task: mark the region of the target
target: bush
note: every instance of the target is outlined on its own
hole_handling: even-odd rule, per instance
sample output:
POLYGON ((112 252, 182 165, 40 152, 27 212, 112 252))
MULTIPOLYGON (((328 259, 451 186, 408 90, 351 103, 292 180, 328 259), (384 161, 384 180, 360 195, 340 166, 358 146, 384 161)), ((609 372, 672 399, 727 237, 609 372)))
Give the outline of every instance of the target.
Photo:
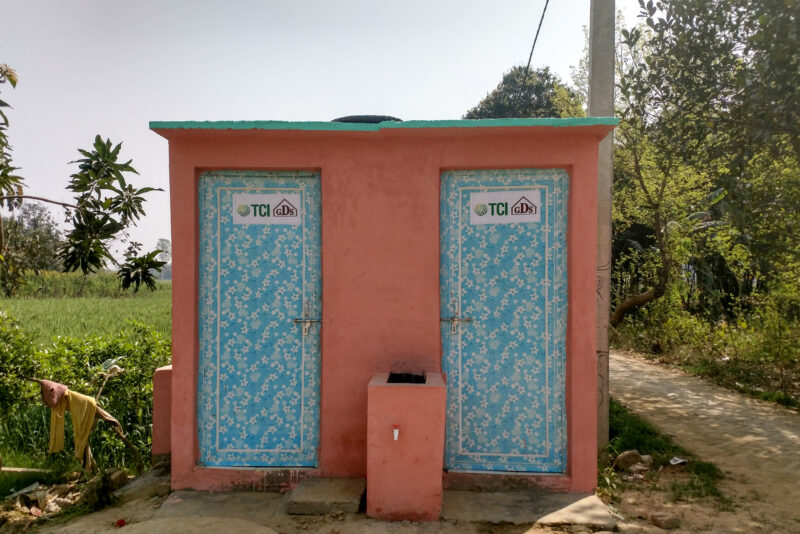
POLYGON ((707 344, 712 326, 700 317, 685 310, 680 306, 678 291, 670 291, 667 295, 644 306, 636 313, 627 315, 623 322, 612 333, 612 342, 618 347, 656 354, 672 353, 685 346, 699 347, 707 344))
POLYGON ((33 383, 23 380, 26 376, 30 377, 35 375, 38 367, 34 357, 34 348, 31 338, 22 331, 16 321, 4 312, 0 310, 0 413, 8 414, 13 406, 23 398, 29 397, 35 389, 33 383))
MULTIPOLYGON (((134 324, 134 333, 126 337, 99 336, 82 340, 73 338, 59 338, 52 347, 33 353, 30 348, 30 342, 11 319, 4 315, 0 319, 0 355, 22 348, 23 354, 17 367, 37 376, 63 383, 73 390, 94 397, 103 385, 102 372, 112 365, 121 366, 125 372, 108 380, 99 398, 99 404, 120 421, 127 436, 136 447, 145 463, 149 462, 152 431, 152 378, 156 368, 169 363, 171 354, 170 342, 161 335, 140 323, 134 324)), ((4 448, 34 454, 47 450, 49 435, 49 409, 41 403, 36 386, 20 385, 17 380, 16 388, 23 394, 6 398, 7 415, 0 426, 0 443, 4 448)), ((107 466, 133 467, 135 457, 106 422, 98 422, 91 436, 90 445, 100 468, 107 466)), ((70 419, 67 418, 67 433, 70 433, 70 419)), ((72 443, 68 436, 64 444, 72 443)))

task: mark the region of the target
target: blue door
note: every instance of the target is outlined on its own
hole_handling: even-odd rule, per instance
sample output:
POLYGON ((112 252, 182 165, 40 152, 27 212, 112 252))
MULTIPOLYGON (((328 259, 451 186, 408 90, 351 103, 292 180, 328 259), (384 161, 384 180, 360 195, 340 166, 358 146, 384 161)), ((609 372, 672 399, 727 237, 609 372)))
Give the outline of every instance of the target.
POLYGON ((204 173, 199 180, 199 344, 197 408, 200 460, 206 466, 316 466, 319 424, 321 284, 320 269, 320 181, 317 173, 293 172, 220 171, 204 173))
POLYGON ((565 382, 565 351, 567 308, 567 266, 566 247, 568 174, 561 169, 510 170, 452 171, 441 174, 441 303, 443 366, 447 379, 446 468, 452 470, 561 473, 566 469, 565 382))

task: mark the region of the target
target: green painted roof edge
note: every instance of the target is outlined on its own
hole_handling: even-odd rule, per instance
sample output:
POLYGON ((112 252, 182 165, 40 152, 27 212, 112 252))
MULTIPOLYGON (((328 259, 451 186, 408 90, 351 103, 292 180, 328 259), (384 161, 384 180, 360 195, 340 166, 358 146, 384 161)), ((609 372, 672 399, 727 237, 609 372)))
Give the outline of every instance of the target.
POLYGON ((595 126, 600 125, 615 126, 620 122, 615 117, 587 117, 585 118, 529 118, 438 120, 414 120, 402 122, 389 121, 378 123, 349 123, 316 121, 312 122, 268 121, 150 121, 149 128, 155 130, 173 129, 192 130, 292 130, 315 131, 376 131, 386 129, 445 128, 506 127, 525 127, 538 126, 561 127, 595 126))

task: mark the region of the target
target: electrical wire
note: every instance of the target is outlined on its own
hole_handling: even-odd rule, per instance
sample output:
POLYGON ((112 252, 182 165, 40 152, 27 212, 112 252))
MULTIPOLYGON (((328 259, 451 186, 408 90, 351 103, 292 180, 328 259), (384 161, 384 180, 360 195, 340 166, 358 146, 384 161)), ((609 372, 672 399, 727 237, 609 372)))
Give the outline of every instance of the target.
POLYGON ((521 96, 526 83, 533 54, 539 35, 542 26, 543 20, 549 4, 549 0, 546 0, 545 5, 543 9, 529 56, 524 75, 522 83, 520 86, 517 99, 519 100, 521 96))

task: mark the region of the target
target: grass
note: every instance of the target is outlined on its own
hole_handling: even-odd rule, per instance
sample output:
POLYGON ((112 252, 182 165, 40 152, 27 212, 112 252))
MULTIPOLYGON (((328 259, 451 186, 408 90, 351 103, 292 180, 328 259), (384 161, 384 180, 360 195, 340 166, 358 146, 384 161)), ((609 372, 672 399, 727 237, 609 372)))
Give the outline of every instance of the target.
POLYGON ((692 454, 677 444, 669 437, 641 418, 631 413, 624 406, 611 399, 609 410, 609 428, 610 444, 612 451, 615 455, 625 451, 634 449, 645 455, 652 455, 655 467, 669 465, 669 460, 674 456, 686 457, 692 454))
MULTIPOLYGON (((666 489, 670 492, 670 496, 673 501, 684 501, 708 497, 714 498, 722 509, 729 509, 733 504, 718 488, 718 482, 724 478, 723 472, 712 463, 699 460, 689 451, 677 444, 669 437, 641 418, 630 412, 622 405, 611 399, 609 409, 609 419, 610 439, 608 450, 614 456, 628 450, 636 450, 643 455, 651 455, 653 459, 653 468, 650 472, 650 477, 658 477, 658 468, 681 470, 688 476, 681 480, 672 481, 666 489), (668 461, 675 456, 686 459, 687 463, 684 467, 674 468, 668 461)), ((609 466, 600 466, 598 476, 598 494, 613 501, 619 498, 618 490, 622 485, 617 473, 609 466)))
POLYGON ((721 504, 726 507, 732 504, 729 498, 725 497, 716 484, 724 478, 724 474, 712 463, 703 461, 693 460, 685 466, 690 478, 686 481, 675 481, 671 482, 669 488, 671 495, 672 501, 686 501, 697 498, 712 497, 716 499, 721 504))
POLYGON ((158 332, 168 337, 171 335, 171 286, 167 285, 165 289, 152 292, 143 290, 133 296, 121 298, 92 296, 71 298, 22 298, 0 299, 0 309, 4 310, 17 319, 27 332, 33 336, 35 342, 41 345, 50 345, 57 336, 83 338, 105 334, 118 335, 133 333, 133 327, 129 324, 131 320, 139 321, 154 328, 158 332))

